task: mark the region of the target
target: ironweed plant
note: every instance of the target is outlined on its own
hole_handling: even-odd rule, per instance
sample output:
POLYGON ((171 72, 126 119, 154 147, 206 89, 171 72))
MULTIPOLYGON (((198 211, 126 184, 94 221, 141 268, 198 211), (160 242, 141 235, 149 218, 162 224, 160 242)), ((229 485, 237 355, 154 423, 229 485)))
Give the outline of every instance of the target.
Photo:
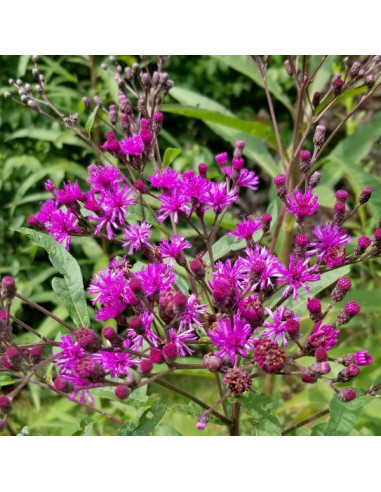
POLYGON ((117 423, 119 435, 149 435, 166 412, 166 402, 150 399, 137 424, 127 422, 96 407, 93 396, 129 401, 145 387, 158 385, 191 400, 186 412, 195 416, 195 426, 200 432, 212 421, 226 426, 230 435, 240 435, 240 420, 245 416, 246 428, 255 427, 257 435, 285 435, 329 413, 331 418, 321 433, 350 432, 345 426, 381 388, 381 383, 362 390, 351 385, 363 367, 372 364, 373 357, 366 349, 333 357, 331 350, 346 340, 341 328, 359 314, 362 306, 351 299, 350 265, 381 256, 381 223, 371 236, 352 237, 345 226, 371 198, 372 189, 367 185, 356 198, 344 189, 336 190, 336 200, 328 214, 319 207, 320 157, 348 120, 367 104, 380 85, 381 56, 371 56, 352 61, 345 57, 343 73, 337 73, 328 85, 311 95, 308 90, 327 60, 324 55, 317 67, 310 71, 306 56, 286 57, 285 69, 297 88, 292 141, 286 147, 282 141, 268 82, 269 57, 248 57, 259 70, 269 107, 282 172, 273 179, 279 203, 272 203, 267 213, 242 216, 231 233, 224 232, 224 217, 246 187, 253 195, 258 189, 260 179, 243 157, 246 141, 238 140, 231 156, 226 151, 214 156, 220 172, 212 175, 208 163, 198 163, 198 171, 188 170, 179 173, 173 166, 177 153, 168 148, 163 157, 157 141, 164 122, 162 105, 174 84, 164 70, 166 57, 158 55, 153 72, 146 56, 140 62, 123 68, 113 56, 102 68, 112 73, 119 90, 118 99, 106 107, 100 97, 83 97, 84 106, 91 112, 85 127, 81 127, 78 114, 65 114, 50 100, 38 58, 33 56, 35 86, 21 80, 10 80, 20 98, 7 91, 5 97, 69 129, 93 149, 99 161, 89 166, 86 189, 75 182, 55 183, 47 179, 45 188, 51 195, 27 221, 28 226, 16 229, 48 252, 51 261, 62 277, 53 279, 53 290, 70 313, 72 324, 62 319, 19 292, 14 277, 2 277, 0 300, 0 371, 10 376, 14 388, 0 397, 0 429, 4 429, 20 392, 28 385, 37 385, 117 423), (276 377, 283 378, 297 377, 306 388, 319 382, 328 385, 334 395, 330 407, 284 430, 271 410, 273 403, 267 395, 276 377), (96 237, 109 257, 109 266, 95 273, 87 289, 95 309, 95 320, 89 316, 80 267, 69 251, 73 237, 96 237), (201 371, 211 372, 220 396, 211 406, 170 381, 169 375, 178 371, 190 378, 201 371), (18 299, 60 324, 65 334, 54 340, 44 337, 24 320, 17 319, 12 310, 13 299, 18 299), (339 97, 356 88, 357 101, 338 121, 331 116, 339 97), (17 344, 12 332, 15 324, 35 335, 36 343, 17 344), (110 128, 100 145, 92 131, 97 118, 110 128), (316 294, 330 288, 330 302, 323 306, 316 294), (335 320, 329 324, 325 319, 337 303, 341 307, 335 320), (160 241, 151 240, 154 229, 162 236, 160 241), (349 255, 346 248, 349 242, 357 242, 349 255), (274 254, 281 236, 281 254, 274 254), (182 230, 192 230, 191 238, 182 234, 182 230))

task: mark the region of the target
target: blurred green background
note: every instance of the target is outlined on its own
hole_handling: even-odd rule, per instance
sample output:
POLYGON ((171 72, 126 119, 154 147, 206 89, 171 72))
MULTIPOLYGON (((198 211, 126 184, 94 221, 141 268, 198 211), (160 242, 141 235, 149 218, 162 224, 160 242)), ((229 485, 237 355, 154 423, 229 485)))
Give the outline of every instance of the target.
MULTIPOLYGON (((207 162, 215 173, 213 155, 226 150, 232 152, 235 140, 240 139, 247 141, 246 160, 261 178, 260 189, 254 193, 248 190, 224 222, 226 228, 234 229, 234 218, 243 213, 262 214, 274 198, 272 177, 280 171, 265 95, 256 72, 244 56, 172 56, 165 67, 175 85, 164 107, 164 128, 159 141, 162 152, 169 147, 182 149, 174 165, 178 169, 195 168, 199 162, 207 162)), ((97 161, 93 151, 69 131, 21 106, 0 98, 0 274, 16 275, 19 291, 64 318, 69 316, 64 307, 60 306, 50 286, 55 271, 44 252, 10 229, 15 226, 25 226, 27 217, 38 209, 38 202, 48 198, 42 184, 48 177, 58 184, 67 179, 85 183, 88 164, 97 161)), ((344 188, 350 191, 350 203, 354 202, 364 186, 370 185, 374 191, 371 201, 347 226, 354 238, 364 235, 372 236, 381 211, 381 98, 379 92, 365 107, 349 120, 327 149, 320 162, 323 178, 318 189, 322 206, 321 222, 331 217, 335 190, 344 188)), ((106 104, 115 101, 118 90, 112 76, 99 67, 108 58, 101 56, 43 56, 39 67, 46 78, 49 97, 64 113, 78 113, 84 126, 89 116, 80 99, 98 94, 106 104)), ((366 389, 381 381, 380 327, 381 303, 381 272, 379 259, 351 267, 350 275, 354 284, 349 298, 361 303, 362 313, 342 329, 339 345, 333 355, 363 349, 369 350, 375 358, 373 365, 362 369, 355 386, 366 389)), ((16 433, 26 426, 30 435, 115 434, 117 426, 37 387, 31 385, 18 396, 7 433, 16 433)), ((157 386, 149 388, 148 395, 142 393, 127 404, 115 401, 111 393, 98 391, 104 398, 97 397, 97 405, 123 420, 136 422, 144 410, 159 397, 171 406, 153 433, 160 435, 196 435, 194 414, 199 410, 182 399, 157 386)), ((284 428, 326 407, 332 395, 321 382, 306 388, 293 377, 286 381, 276 381, 274 391, 275 410, 284 428)), ((292 139, 293 109, 296 94, 293 82, 283 68, 284 56, 270 57, 269 74, 283 142, 286 148, 292 139)), ((108 252, 92 238, 73 239, 71 251, 80 263, 86 287, 93 273, 108 264, 108 252)), ((8 79, 18 77, 33 84, 31 56, 0 56, 0 91, 9 90, 8 79)), ((179 373, 170 377, 173 382, 212 404, 216 397, 214 376, 202 371, 194 377, 179 373)), ((375 398, 364 410, 353 432, 362 435, 381 435, 381 401, 375 398)), ((17 316, 51 338, 60 337, 59 327, 16 301, 17 316)), ((350 91, 340 99, 324 122, 329 132, 354 105, 359 93, 350 91)), ((342 69, 342 56, 330 56, 314 83, 314 90, 322 89, 335 72, 342 69)), ((211 422, 205 433, 211 435, 225 435, 225 428, 211 422)), ((92 135, 100 142, 107 128, 98 120, 92 135)), ((129 64, 140 59, 132 55, 116 57, 121 64, 129 64)), ((19 330, 17 337, 19 342, 30 340, 29 336, 19 330)), ((0 372, 0 386, 10 383, 0 372)), ((311 65, 315 67, 321 57, 311 57, 311 65)), ((252 429, 243 423, 243 432, 253 433, 252 429)), ((193 230, 185 230, 181 232, 193 238, 193 230)), ((320 298, 327 298, 328 289, 320 293, 320 298)), ((348 248, 349 253, 356 240, 348 248)), ((332 311, 331 318, 338 312, 332 311)))

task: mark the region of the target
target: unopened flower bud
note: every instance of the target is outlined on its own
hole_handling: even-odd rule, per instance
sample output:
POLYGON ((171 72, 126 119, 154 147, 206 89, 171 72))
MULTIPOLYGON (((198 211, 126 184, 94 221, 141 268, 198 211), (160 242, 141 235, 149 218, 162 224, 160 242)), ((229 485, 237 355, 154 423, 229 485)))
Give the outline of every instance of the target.
POLYGON ((78 344, 84 349, 89 352, 94 353, 100 349, 102 345, 101 338, 94 331, 90 329, 85 327, 81 327, 74 332, 74 335, 78 344))
POLYGON ((339 325, 347 324, 353 317, 359 313, 361 309, 359 305, 359 304, 354 301, 351 301, 346 304, 344 308, 338 315, 336 323, 336 326, 341 326, 339 325))
POLYGON ((220 372, 222 368, 223 364, 223 362, 221 358, 212 354, 205 354, 203 358, 203 363, 206 368, 210 371, 215 373, 216 372, 220 372))
POLYGON ((11 401, 8 396, 4 395, 0 395, 0 412, 6 414, 10 412, 12 407, 11 401))
POLYGON ((319 183, 321 178, 321 174, 319 171, 315 171, 311 176, 309 180, 309 186, 313 189, 317 187, 319 183))
POLYGON ((352 65, 349 74, 350 72, 351 77, 353 78, 357 77, 361 68, 361 64, 359 61, 355 61, 352 65))
POLYGON ((6 299, 12 299, 15 295, 17 290, 16 288, 15 279, 11 276, 5 276, 1 281, 1 296, 6 299))
POLYGON ((41 358, 43 353, 43 350, 41 345, 36 345, 31 348, 30 355, 32 359, 34 362, 38 362, 41 358))
POLYGON ((337 200, 337 201, 345 203, 349 195, 347 191, 345 190, 338 190, 335 195, 337 200))
POLYGON ((205 268, 200 260, 196 258, 189 263, 190 269, 196 278, 201 280, 205 278, 205 268))
POLYGON ((158 364, 162 363, 164 359, 162 350, 158 349, 160 348, 153 347, 150 352, 149 357, 150 361, 153 363, 158 363, 158 364))
POLYGON ((317 91, 315 92, 314 93, 312 99, 312 104, 315 109, 319 106, 321 98, 321 93, 317 91))
POLYGON ((300 169, 304 174, 308 173, 311 167, 311 153, 307 150, 301 150, 299 154, 300 160, 300 169))
POLYGON ((119 384, 115 389, 114 392, 115 396, 119 399, 123 400, 127 398, 130 395, 131 391, 131 390, 127 385, 123 384, 119 384))
POLYGON ((74 369, 75 373, 81 378, 87 380, 91 382, 102 382, 105 376, 105 372, 101 365, 89 357, 86 357, 79 360, 74 369))
POLYGON ((341 301, 352 286, 352 283, 349 277, 344 276, 339 279, 337 284, 331 293, 331 297, 332 301, 337 302, 341 301))
POLYGON ((284 63, 285 68, 288 75, 291 76, 293 75, 293 73, 290 61, 287 58, 284 63))
POLYGON ((315 351, 314 355, 315 357, 318 362, 326 361, 328 356, 327 351, 322 347, 318 347, 315 351))
POLYGON ((143 335, 145 332, 145 326, 142 320, 139 316, 132 316, 129 321, 129 328, 133 329, 138 335, 143 335))
POLYGON ((313 141, 314 145, 319 147, 324 143, 325 137, 326 128, 325 125, 318 125, 315 130, 313 141))
POLYGON ((182 313, 186 310, 187 306, 187 297, 183 292, 179 291, 174 295, 174 296, 172 300, 173 306, 174 311, 177 315, 182 313))
POLYGON ((356 255, 360 255, 363 254, 370 245, 372 242, 370 238, 366 236, 361 236, 358 240, 358 242, 355 248, 354 247, 354 252, 356 255))
POLYGON ((365 187, 362 191, 359 198, 359 202, 360 204, 364 204, 369 201, 370 198, 372 194, 372 188, 369 187, 365 187))
POLYGON ((277 195, 283 200, 284 200, 287 194, 286 183, 286 176, 282 174, 275 176, 274 181, 275 186, 277 195))
POLYGON ((163 352, 167 360, 168 359, 170 361, 175 360, 178 355, 178 350, 176 344, 172 342, 168 342, 163 348, 163 352))
POLYGON ((204 413, 199 414, 196 426, 196 429, 200 431, 205 429, 207 425, 209 418, 209 414, 206 412, 202 412, 204 413))
POLYGON ((321 320, 322 314, 321 307, 321 303, 319 299, 315 298, 308 298, 307 304, 307 308, 310 314, 310 317, 312 321, 316 322, 320 320, 321 320))
POLYGON ((376 80, 374 75, 372 74, 371 74, 366 77, 365 82, 368 87, 368 88, 372 88, 374 85, 376 80))
POLYGON ((133 277, 130 281, 129 286, 134 295, 137 299, 141 299, 145 297, 146 293, 144 288, 141 282, 137 277, 133 277))
POLYGON ((344 85, 344 81, 340 78, 336 78, 333 83, 333 92, 335 96, 338 96, 342 91, 344 85))
POLYGON ((143 359, 140 364, 139 367, 139 372, 140 372, 144 375, 145 375, 149 374, 152 370, 153 368, 153 364, 151 360, 149 359, 143 359))
POLYGON ((356 394, 355 390, 351 389, 352 388, 348 388, 343 390, 338 394, 339 399, 344 402, 347 402, 355 399, 357 395, 356 394))
POLYGON ((71 393, 74 389, 74 387, 73 382, 63 377, 58 377, 58 378, 54 380, 54 386, 56 390, 65 393, 71 393))

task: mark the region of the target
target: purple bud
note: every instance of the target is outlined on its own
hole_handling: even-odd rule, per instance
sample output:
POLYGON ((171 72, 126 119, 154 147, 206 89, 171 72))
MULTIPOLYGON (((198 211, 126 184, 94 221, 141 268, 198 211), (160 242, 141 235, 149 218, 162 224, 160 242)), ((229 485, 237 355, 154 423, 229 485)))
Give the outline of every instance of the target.
POLYGON ((323 125, 318 125, 315 130, 315 133, 313 138, 313 142, 315 146, 321 146, 323 143, 325 139, 325 137, 326 127, 323 125))
POLYGON ((206 177, 207 175, 208 165, 205 163, 201 163, 198 165, 198 169, 199 173, 202 177, 206 177))
POLYGON ((345 190, 338 190, 336 193, 336 199, 340 202, 341 202, 345 203, 349 195, 347 191, 345 190))
POLYGON ((301 150, 299 154, 300 160, 300 169, 304 174, 308 173, 311 167, 311 153, 307 150, 301 150))
POLYGON ((205 354, 203 358, 203 364, 209 371, 214 372, 218 372, 222 369, 223 363, 222 359, 212 354, 205 354))
POLYGON ((369 201, 370 198, 372 193, 372 188, 368 187, 365 187, 362 191, 359 198, 359 202, 360 204, 364 204, 369 201))
POLYGON ((215 159, 216 163, 220 166, 224 166, 227 164, 228 160, 228 156, 227 152, 223 152, 225 153, 221 153, 215 156, 215 159))
POLYGON ((351 389, 352 388, 348 388, 343 390, 338 394, 339 399, 344 402, 347 402, 352 400, 356 398, 356 394, 355 390, 351 389))

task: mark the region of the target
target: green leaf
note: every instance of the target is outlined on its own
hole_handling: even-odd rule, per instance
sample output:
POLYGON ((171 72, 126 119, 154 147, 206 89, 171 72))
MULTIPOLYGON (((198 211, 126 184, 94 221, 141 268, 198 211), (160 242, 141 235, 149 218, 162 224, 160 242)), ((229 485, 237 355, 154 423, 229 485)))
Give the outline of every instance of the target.
POLYGON ((135 427, 132 423, 127 423, 120 427, 117 432, 117 436, 146 436, 150 434, 158 424, 166 412, 167 406, 162 403, 157 403, 145 411, 140 418, 138 423, 135 427))
MULTIPOLYGON (((280 172, 278 167, 270 153, 263 142, 259 139, 245 132, 219 124, 205 121, 204 123, 218 135, 233 146, 237 140, 246 140, 246 145, 243 154, 253 160, 267 172, 271 177, 275 177, 280 172)), ((235 116, 223 106, 216 102, 204 96, 188 90, 174 87, 171 91, 171 96, 182 104, 232 117, 235 116)))
MULTIPOLYGON (((196 403, 191 401, 189 404, 171 404, 170 411, 183 414, 189 416, 197 418, 199 414, 205 411, 205 409, 196 403)), ((209 418, 209 422, 215 424, 222 425, 226 425, 222 422, 216 417, 210 413, 209 418)))
MULTIPOLYGON (((259 69, 246 55, 213 55, 213 57, 237 71, 247 76, 262 88, 263 86, 263 81, 259 69)), ((292 105, 289 99, 285 94, 280 86, 271 73, 268 73, 268 84, 270 92, 291 112, 293 111, 292 105)))
POLYGON ((90 136, 91 134, 91 132, 95 122, 96 116, 100 106, 96 106, 91 113, 86 123, 85 128, 86 133, 90 136))
POLYGON ((67 252, 63 245, 57 243, 54 239, 47 235, 27 228, 13 228, 14 231, 24 234, 30 237, 34 243, 43 248, 48 252, 50 261, 57 270, 63 275, 63 279, 58 279, 62 282, 55 282, 55 286, 62 297, 64 306, 66 307, 71 315, 74 322, 78 327, 83 326, 90 326, 90 320, 86 301, 81 271, 77 262, 71 254, 67 252), (70 303, 70 309, 67 307, 70 303), (63 282, 66 284, 64 288, 63 282))
POLYGON ((325 436, 349 436, 356 423, 363 408, 371 399, 367 397, 360 397, 348 402, 343 402, 335 395, 332 399, 330 405, 330 418, 324 433, 325 436))
POLYGON ((241 119, 231 116, 224 115, 220 113, 179 104, 167 104, 162 107, 162 111, 189 117, 194 118, 213 123, 216 123, 228 127, 243 131, 260 139, 265 141, 275 149, 277 146, 275 135, 270 125, 260 121, 250 121, 241 119))
POLYGON ((9 374, 0 374, 0 387, 1 387, 14 384, 14 382, 12 376, 9 374))
POLYGON ((280 436, 281 434, 280 424, 277 416, 271 413, 275 403, 267 396, 257 393, 246 393, 240 397, 240 400, 252 419, 256 435, 263 436, 280 436))
POLYGON ((17 71, 17 76, 20 77, 24 77, 24 76, 26 72, 27 66, 31 57, 31 55, 23 55, 19 56, 19 61, 17 71))
POLYGON ((175 148, 167 148, 164 154, 163 161, 164 166, 167 167, 172 163, 177 156, 181 154, 181 149, 175 148))
MULTIPOLYGON (((214 260, 215 261, 221 258, 232 251, 234 251, 242 249, 246 246, 246 242, 244 240, 238 241, 236 237, 228 236, 222 236, 219 240, 215 242, 212 248, 214 260)), ((206 254, 204 258, 208 263, 210 261, 209 254, 206 254)))

